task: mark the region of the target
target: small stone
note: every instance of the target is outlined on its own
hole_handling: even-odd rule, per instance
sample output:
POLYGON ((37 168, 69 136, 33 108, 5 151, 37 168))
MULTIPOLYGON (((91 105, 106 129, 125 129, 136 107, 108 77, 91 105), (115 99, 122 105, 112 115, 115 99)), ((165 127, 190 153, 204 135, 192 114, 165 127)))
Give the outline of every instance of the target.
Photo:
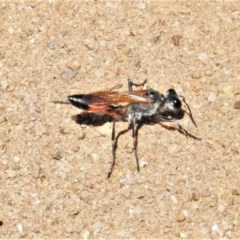
POLYGON ((104 72, 103 69, 99 68, 101 69, 98 69, 94 70, 95 76, 99 78, 104 76, 104 72))
POLYGON ((71 209, 71 210, 69 214, 71 216, 76 216, 80 213, 79 209, 75 208, 71 209))
POLYGON ((210 197, 211 195, 211 193, 209 189, 205 189, 205 191, 204 189, 201 195, 203 197, 210 197))
POLYGON ((99 155, 96 153, 92 153, 91 156, 92 160, 95 162, 99 161, 99 155))
POLYGON ((224 47, 219 47, 214 50, 214 54, 218 55, 219 56, 226 56, 224 55, 228 54, 228 52, 226 48, 224 47))
POLYGON ((6 170, 7 177, 10 178, 15 178, 17 175, 16 171, 9 169, 10 170, 6 170))
POLYGON ((28 40, 29 44, 33 44, 37 41, 36 40, 35 38, 31 38, 28 40))
POLYGON ((211 207, 215 207, 217 204, 217 200, 214 198, 210 198, 206 200, 210 200, 208 201, 209 203, 210 208, 211 207))
POLYGON ((17 171, 15 170, 20 170, 21 169, 20 165, 16 164, 15 164, 12 166, 12 170, 17 171))
POLYGON ((56 45, 54 41, 50 40, 49 41, 48 40, 46 44, 47 48, 48 48, 52 50, 55 50, 56 49, 56 45))
POLYGON ((8 165, 0 162, 0 170, 7 170, 8 169, 8 165))
POLYGON ((147 3, 143 1, 140 1, 137 6, 138 6, 139 9, 143 10, 147 8, 147 3))
POLYGON ((232 191, 232 195, 236 195, 239 196, 240 194, 240 188, 233 188, 232 191))
POLYGON ((86 230, 85 230, 83 231, 82 231, 81 235, 83 239, 84 240, 88 240, 90 236, 90 231, 86 230))
POLYGON ((144 168, 144 167, 148 166, 148 161, 142 160, 141 160, 139 164, 140 166, 140 168, 144 168))
POLYGON ((62 48, 66 48, 67 46, 66 42, 62 39, 59 39, 57 43, 57 47, 62 48))
POLYGON ((75 59, 73 60, 72 60, 68 63, 68 67, 71 69, 80 69, 81 65, 79 61, 80 60, 75 59))
POLYGON ((11 34, 15 31, 14 30, 13 27, 9 27, 8 29, 8 33, 11 34))
POLYGON ((19 233, 22 233, 23 231, 23 225, 20 223, 17 224, 17 229, 19 233))
POLYGON ((30 113, 29 118, 30 121, 33 122, 37 120, 37 115, 34 113, 30 113))
POLYGON ((172 222, 168 220, 167 222, 166 220, 165 226, 168 228, 172 228, 172 222))
POLYGON ((9 142, 10 140, 10 136, 9 138, 8 134, 2 133, 0 133, 0 141, 3 142, 9 142))
POLYGON ((1 88, 4 92, 9 86, 9 84, 8 80, 4 79, 2 79, 0 83, 1 84, 1 88))
POLYGON ((171 195, 170 198, 173 203, 176 204, 178 203, 177 197, 175 195, 171 195))
POLYGON ((78 137, 79 140, 82 140, 86 137, 86 133, 84 132, 79 132, 78 137))
POLYGON ((183 213, 182 212, 178 212, 176 215, 176 221, 179 222, 183 222, 185 219, 185 217, 183 213))
POLYGON ((83 42, 83 45, 87 47, 89 50, 93 50, 98 48, 98 44, 96 40, 93 38, 88 38, 89 39, 85 39, 83 42))
POLYGON ((228 205, 233 206, 235 202, 234 199, 234 197, 228 197, 226 201, 228 205))
POLYGON ((222 90, 222 92, 228 96, 232 96, 232 95, 234 91, 233 86, 227 83, 226 83, 221 86, 222 90))
POLYGON ((111 136, 112 132, 112 123, 105 123, 105 124, 98 128, 99 133, 103 136, 111 136))
POLYGON ((19 125, 21 121, 20 117, 16 114, 11 114, 13 115, 9 115, 7 118, 7 121, 11 124, 15 126, 19 125))
POLYGON ((18 163, 20 162, 20 157, 18 156, 14 156, 13 158, 13 162, 18 163))
POLYGON ((0 124, 6 121, 6 117, 1 115, 0 118, 0 124))
POLYGON ((129 208, 129 213, 133 215, 136 214, 138 215, 142 213, 142 209, 139 207, 138 207, 133 206, 129 208))
POLYGON ((212 231, 218 231, 219 228, 217 224, 215 224, 211 227, 212 231))
POLYGON ((177 187, 175 191, 175 195, 176 193, 178 195, 183 193, 183 191, 182 187, 177 187))
POLYGON ((183 231, 181 231, 179 235, 180 235, 180 238, 188 238, 188 233, 183 231))
POLYGON ((94 235, 95 235, 100 232, 102 231, 100 230, 102 230, 104 225, 103 222, 99 221, 98 221, 94 223, 92 227, 94 235))
POLYGON ((236 101, 238 102, 235 102, 233 108, 236 109, 240 109, 240 101, 236 101))
POLYGON ((226 206, 223 204, 219 204, 217 207, 218 212, 222 213, 226 210, 226 206))
POLYGON ((35 163, 33 163, 32 168, 32 175, 34 178, 38 178, 40 175, 40 171, 39 166, 35 163))
POLYGON ((73 78, 78 74, 78 70, 70 69, 70 70, 62 72, 60 75, 63 80, 69 80, 73 78))
POLYGON ((52 154, 52 158, 57 160, 61 160, 59 159, 63 158, 63 152, 58 148, 54 148, 52 154))
POLYGON ((60 133, 64 135, 72 133, 71 132, 71 128, 67 126, 63 126, 65 127, 60 127, 60 133))
POLYGON ((209 57, 207 53, 206 52, 202 52, 198 54, 198 59, 201 60, 201 61, 206 63, 209 59, 209 57))
POLYGON ((158 36, 154 36, 152 40, 153 43, 156 44, 160 43, 161 41, 161 35, 156 35, 158 36))
POLYGON ((203 73, 201 72, 193 72, 191 75, 192 78, 195 79, 201 79, 199 78, 203 77, 203 73))
POLYGON ((173 35, 172 38, 171 37, 174 46, 180 46, 180 41, 182 37, 179 35, 173 35))
POLYGON ((217 97, 217 93, 215 92, 213 92, 209 94, 208 99, 209 102, 215 102, 217 97))
POLYGON ((191 198, 192 200, 197 201, 199 200, 199 193, 195 192, 193 192, 191 198))

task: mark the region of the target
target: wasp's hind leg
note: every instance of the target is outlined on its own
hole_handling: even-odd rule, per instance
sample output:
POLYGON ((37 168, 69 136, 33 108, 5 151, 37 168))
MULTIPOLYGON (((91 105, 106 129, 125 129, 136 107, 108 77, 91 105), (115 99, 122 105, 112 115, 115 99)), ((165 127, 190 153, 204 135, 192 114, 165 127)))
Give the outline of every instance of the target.
POLYGON ((131 79, 128 79, 128 88, 130 92, 134 90, 133 89, 132 87, 134 86, 138 87, 143 86, 147 83, 147 79, 143 80, 145 81, 139 84, 133 83, 131 79))
POLYGON ((115 120, 113 120, 112 133, 111 140, 112 138, 112 161, 111 168, 109 172, 107 177, 110 178, 111 175, 114 167, 116 158, 116 154, 117 144, 115 142, 115 120))
POLYGON ((139 160, 138 155, 137 149, 138 143, 138 131, 142 125, 135 122, 131 125, 133 125, 132 130, 133 130, 132 134, 133 140, 133 148, 135 156, 137 168, 138 172, 140 172, 139 160))
POLYGON ((112 162, 110 170, 107 176, 107 178, 110 178, 112 174, 116 161, 116 153, 118 140, 120 136, 126 133, 132 128, 132 124, 129 124, 128 128, 119 132, 115 138, 115 121, 113 121, 112 139, 112 162))

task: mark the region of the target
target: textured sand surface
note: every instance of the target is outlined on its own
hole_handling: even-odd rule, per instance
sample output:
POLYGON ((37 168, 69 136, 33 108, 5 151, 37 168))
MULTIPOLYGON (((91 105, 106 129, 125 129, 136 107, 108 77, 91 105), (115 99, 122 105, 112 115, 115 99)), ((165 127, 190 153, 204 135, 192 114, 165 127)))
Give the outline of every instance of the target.
MULTIPOLYGON (((0 164, 0 238, 41 238, 45 237, 68 238, 187 238, 204 239, 208 238, 235 239, 240 238, 240 105, 240 9, 238 1, 194 3, 167 1, 138 1, 0 1, 0 10, 0 164), (174 131, 169 131, 158 125, 144 126, 140 129, 138 142, 141 172, 137 173, 132 146, 132 138, 130 132, 120 138, 117 151, 117 163, 111 178, 106 179, 111 163, 111 122, 100 126, 78 125, 71 117, 82 112, 70 105, 53 104, 54 100, 65 101, 67 96, 76 93, 87 93, 93 91, 114 89, 126 92, 128 77, 138 83, 147 78, 149 86, 163 93, 170 88, 175 88, 189 103, 199 128, 194 127, 186 116, 181 124, 190 132, 200 137, 203 141, 194 141, 174 131)), ((127 123, 116 123, 117 131, 127 128, 127 123)))

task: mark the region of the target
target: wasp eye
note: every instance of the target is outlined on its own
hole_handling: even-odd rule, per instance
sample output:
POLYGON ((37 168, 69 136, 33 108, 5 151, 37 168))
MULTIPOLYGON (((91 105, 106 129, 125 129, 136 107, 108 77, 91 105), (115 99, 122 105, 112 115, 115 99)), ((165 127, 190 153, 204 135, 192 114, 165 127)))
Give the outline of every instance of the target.
POLYGON ((173 103, 174 108, 180 109, 182 105, 181 101, 177 98, 173 98, 172 101, 172 105, 173 103))

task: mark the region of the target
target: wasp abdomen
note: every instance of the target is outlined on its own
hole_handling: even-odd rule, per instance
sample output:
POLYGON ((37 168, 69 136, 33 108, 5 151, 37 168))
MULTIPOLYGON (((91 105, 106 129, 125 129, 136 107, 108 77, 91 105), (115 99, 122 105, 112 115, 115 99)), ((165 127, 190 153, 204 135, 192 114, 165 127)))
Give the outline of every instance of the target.
POLYGON ((76 94, 74 95, 68 96, 68 98, 71 104, 76 107, 84 110, 88 110, 90 108, 89 105, 91 101, 91 96, 89 95, 80 94, 76 94))

